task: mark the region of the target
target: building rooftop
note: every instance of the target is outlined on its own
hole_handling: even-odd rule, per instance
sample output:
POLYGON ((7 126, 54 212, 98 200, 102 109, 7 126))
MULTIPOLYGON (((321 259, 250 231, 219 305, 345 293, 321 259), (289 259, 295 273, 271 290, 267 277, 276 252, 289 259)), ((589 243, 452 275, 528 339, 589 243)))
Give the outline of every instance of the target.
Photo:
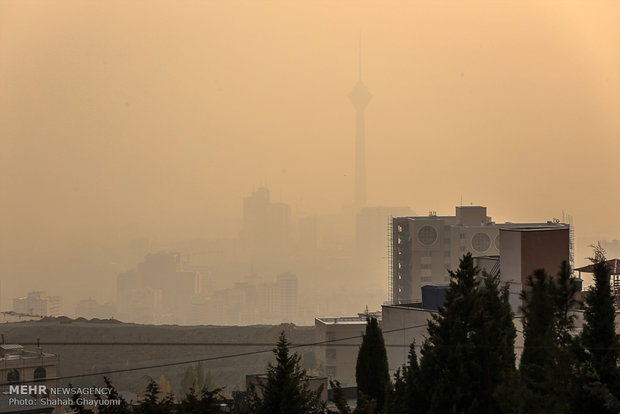
POLYGON ((411 302, 413 303, 393 304, 386 304, 382 305, 382 307, 387 308, 394 308, 405 309, 416 310, 426 312, 436 312, 435 310, 431 310, 423 308, 423 306, 422 302, 411 302))
POLYGON ((530 232, 552 230, 561 230, 565 229, 569 227, 569 225, 564 223, 505 223, 497 225, 503 230, 509 231, 530 232))
POLYGON ((22 345, 16 344, 2 344, 0 347, 0 360, 7 360, 26 359, 46 357, 53 357, 57 355, 50 353, 45 353, 39 350, 33 351, 25 351, 22 345))
MULTIPOLYGON (((357 324, 366 325, 367 321, 366 316, 361 317, 357 316, 355 317, 329 317, 317 318, 315 319, 327 325, 346 324, 352 325, 357 324)), ((368 315, 377 318, 378 321, 381 321, 381 315, 368 315)))
MULTIPOLYGON (((620 259, 615 258, 617 259, 611 259, 606 261, 605 264, 610 270, 611 275, 620 275, 620 259)), ((576 271, 580 272, 589 273, 593 273, 594 271, 594 264, 591 264, 586 266, 575 269, 576 271)))

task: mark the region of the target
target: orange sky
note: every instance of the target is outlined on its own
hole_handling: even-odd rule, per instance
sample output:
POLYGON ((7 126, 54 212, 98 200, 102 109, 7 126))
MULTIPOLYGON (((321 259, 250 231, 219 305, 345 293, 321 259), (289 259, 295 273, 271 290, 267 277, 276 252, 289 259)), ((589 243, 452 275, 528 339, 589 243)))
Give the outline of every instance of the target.
POLYGON ((419 213, 451 214, 462 196, 464 203, 483 204, 497 221, 539 221, 561 216, 562 208, 574 216, 578 237, 620 238, 620 192, 618 164, 620 144, 620 2, 614 1, 462 1, 377 2, 373 1, 215 1, 149 2, 127 1, 4 1, 0 2, 0 210, 2 249, 89 240, 133 223, 163 237, 205 234, 196 224, 241 216, 241 199, 262 184, 270 186, 273 200, 291 203, 294 213, 333 212, 353 200, 353 159, 354 111, 346 96, 357 80, 358 35, 363 37, 363 79, 374 97, 367 109, 367 151, 368 199, 371 204, 410 206, 419 213))

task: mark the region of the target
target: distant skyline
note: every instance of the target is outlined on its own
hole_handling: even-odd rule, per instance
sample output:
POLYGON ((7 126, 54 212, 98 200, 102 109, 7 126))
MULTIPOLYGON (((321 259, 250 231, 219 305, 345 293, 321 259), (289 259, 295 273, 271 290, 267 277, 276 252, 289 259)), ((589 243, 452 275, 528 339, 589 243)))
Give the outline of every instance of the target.
POLYGON ((523 220, 558 215, 562 209, 573 213, 582 234, 612 238, 620 232, 620 198, 614 166, 620 145, 620 6, 617 2, 532 2, 499 4, 492 2, 438 3, 434 2, 396 3, 389 7, 371 2, 255 4, 251 2, 221 3, 189 2, 171 8, 168 2, 152 2, 147 9, 140 2, 85 2, 4 1, 0 6, 0 122, 3 126, 2 185, 3 248, 32 245, 34 239, 57 243, 75 238, 86 239, 100 229, 138 223, 156 229, 183 228, 183 221, 240 216, 239 200, 263 183, 271 188, 274 199, 290 203, 294 210, 305 213, 336 211, 353 197, 354 112, 346 96, 357 76, 358 35, 364 33, 364 82, 372 87, 374 98, 366 113, 368 204, 410 205, 416 210, 450 210, 460 200, 489 206, 497 217, 523 220))
MULTIPOLYGON (((618 1, 563 2, 543 1, 389 2, 253 2, 153 1, 148 3, 127 1, 87 2, 74 0, 36 1, 4 0, 0 4, 0 265, 4 288, 26 275, 63 277, 63 270, 82 271, 71 258, 58 259, 54 253, 71 250, 83 257, 101 243, 123 242, 133 237, 148 237, 163 246, 183 239, 238 236, 243 199, 261 186, 269 187, 272 201, 290 204, 292 217, 338 213, 355 200, 355 111, 347 95, 358 78, 359 34, 363 36, 364 82, 373 93, 365 114, 366 204, 408 207, 422 215, 431 210, 441 215, 452 214, 455 205, 484 205, 495 221, 529 222, 561 218, 562 211, 574 216, 577 240, 620 239, 620 198, 617 156, 620 151, 620 6, 618 1)), ((89 281, 78 281, 75 288, 88 289, 89 281)), ((107 272, 119 264, 100 265, 107 272)), ((578 264, 586 253, 582 250, 575 259, 578 264)))

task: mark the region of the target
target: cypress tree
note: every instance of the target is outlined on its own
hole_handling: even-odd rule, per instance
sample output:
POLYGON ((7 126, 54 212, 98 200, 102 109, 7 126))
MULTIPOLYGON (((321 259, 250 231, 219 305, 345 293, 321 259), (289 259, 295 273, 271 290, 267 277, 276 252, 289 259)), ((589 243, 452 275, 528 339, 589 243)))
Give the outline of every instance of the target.
POLYGON ((600 381, 579 340, 573 337, 575 316, 572 312, 577 304, 574 298, 577 288, 567 263, 563 262, 557 275, 552 279, 541 269, 536 271, 528 280, 528 292, 521 296, 526 302, 524 309, 524 349, 521 361, 521 373, 526 390, 523 392, 526 410, 534 412, 553 413, 587 412, 608 413, 617 412, 617 402, 600 381))
POLYGON ((269 364, 266 381, 262 389, 262 397, 257 396, 256 390, 250 390, 249 404, 252 413, 261 414, 316 414, 325 412, 324 404, 319 400, 323 389, 313 392, 307 386, 307 375, 300 365, 301 357, 295 353, 291 355, 289 351, 290 344, 287 340, 284 332, 282 332, 276 347, 273 351, 276 358, 276 365, 269 364))
POLYGON ((526 387, 533 393, 529 402, 529 410, 544 412, 554 410, 559 402, 555 400, 555 396, 553 388, 554 354, 556 344, 554 332, 556 315, 556 307, 554 303, 550 278, 544 269, 536 269, 532 275, 528 276, 527 289, 521 296, 525 303, 523 309, 523 324, 524 346, 520 363, 520 370, 526 387))
POLYGON ((472 255, 468 253, 461 259, 459 268, 456 272, 450 271, 451 280, 450 289, 446 292, 444 306, 439 308, 438 313, 433 315, 428 327, 428 338, 422 348, 421 371, 423 376, 429 383, 424 393, 426 401, 421 401, 421 406, 427 413, 438 413, 465 412, 471 404, 475 391, 471 386, 480 378, 473 376, 471 363, 473 354, 470 334, 474 318, 478 269, 474 268, 472 255))
POLYGON ((538 269, 528 277, 527 288, 521 296, 524 301, 523 314, 524 347, 521 359, 520 370, 527 391, 525 401, 526 410, 535 413, 571 413, 575 397, 572 393, 577 390, 575 378, 578 369, 572 344, 571 332, 573 328, 573 318, 570 312, 573 302, 574 287, 570 278, 570 271, 566 263, 563 263, 557 276, 552 279, 544 269, 538 269))
POLYGON ((386 350, 382 333, 376 318, 372 317, 367 320, 366 330, 358 354, 356 366, 356 380, 358 392, 358 405, 361 405, 367 398, 376 403, 375 412, 380 412, 386 404, 387 396, 391 387, 389 375, 389 370, 386 350))
POLYGON ((137 414, 160 414, 169 413, 173 410, 174 402, 173 394, 163 395, 157 382, 153 378, 149 377, 143 400, 138 407, 134 407, 133 412, 137 414))
POLYGON ((181 401, 178 411, 179 413, 188 414, 211 414, 220 413, 220 405, 226 401, 221 394, 222 388, 209 390, 205 385, 198 394, 193 387, 189 390, 181 401))
POLYGON ((461 260, 458 271, 450 271, 450 288, 446 293, 444 306, 440 308, 429 323, 429 336, 423 347, 420 365, 420 375, 424 380, 419 382, 418 400, 416 405, 420 413, 498 413, 496 391, 501 384, 514 375, 514 342, 515 332, 509 302, 509 292, 507 287, 500 287, 498 277, 485 275, 482 286, 478 277, 479 271, 474 265, 472 255, 468 253, 461 260))
POLYGON ((592 366, 600 378, 601 383, 605 385, 616 398, 620 400, 620 377, 617 364, 620 354, 620 343, 615 330, 615 312, 614 299, 611 293, 610 280, 610 270, 606 264, 605 252, 600 245, 594 247, 594 257, 590 258, 594 266, 594 286, 590 290, 585 301, 585 310, 584 314, 585 322, 583 329, 582 340, 592 366))
POLYGON ((334 381, 330 380, 330 385, 333 391, 334 395, 333 399, 336 407, 338 411, 336 412, 339 414, 352 414, 351 409, 348 404, 346 398, 339 381, 335 380, 334 381))
POLYGON ((415 341, 410 346, 408 361, 404 366, 397 371, 394 377, 394 384, 393 395, 390 401, 390 405, 389 414, 409 414, 415 411, 418 412, 419 406, 420 394, 422 381, 420 377, 420 370, 415 349, 415 341))
POLYGON ((476 292, 477 299, 473 319, 474 324, 471 336, 473 351, 474 372, 477 367, 480 380, 478 391, 469 412, 490 413, 496 413, 499 409, 498 402, 495 394, 498 386, 513 377, 516 371, 515 362, 514 342, 516 335, 516 331, 513 321, 513 313, 510 306, 508 285, 500 286, 499 275, 495 276, 486 274, 476 292))
POLYGON ((95 396, 97 400, 101 401, 101 404, 98 408, 98 414, 128 414, 131 412, 130 407, 128 403, 118 392, 113 384, 109 378, 104 376, 105 387, 109 389, 109 393, 105 397, 106 400, 115 401, 119 401, 119 405, 106 405, 103 401, 103 397, 99 395, 95 396))

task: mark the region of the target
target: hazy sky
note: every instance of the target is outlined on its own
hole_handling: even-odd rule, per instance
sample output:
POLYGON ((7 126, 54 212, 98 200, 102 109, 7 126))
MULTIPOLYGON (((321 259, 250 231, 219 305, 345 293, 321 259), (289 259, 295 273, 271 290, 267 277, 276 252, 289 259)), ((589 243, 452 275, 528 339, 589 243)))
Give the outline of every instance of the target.
POLYGON ((378 2, 374 1, 165 1, 4 1, 0 1, 0 210, 2 249, 88 240, 131 224, 164 234, 200 233, 193 225, 222 217, 241 218, 241 199, 262 184, 269 186, 274 200, 290 203, 295 213, 334 212, 353 200, 354 110, 346 96, 357 80, 358 38, 363 37, 363 79, 374 97, 367 110, 368 201, 373 204, 410 206, 419 213, 451 214, 459 202, 487 205, 489 214, 499 221, 545 220, 561 216, 562 208, 574 215, 578 235, 612 239, 620 237, 620 192, 618 162, 620 148, 620 1, 431 1, 378 2))

